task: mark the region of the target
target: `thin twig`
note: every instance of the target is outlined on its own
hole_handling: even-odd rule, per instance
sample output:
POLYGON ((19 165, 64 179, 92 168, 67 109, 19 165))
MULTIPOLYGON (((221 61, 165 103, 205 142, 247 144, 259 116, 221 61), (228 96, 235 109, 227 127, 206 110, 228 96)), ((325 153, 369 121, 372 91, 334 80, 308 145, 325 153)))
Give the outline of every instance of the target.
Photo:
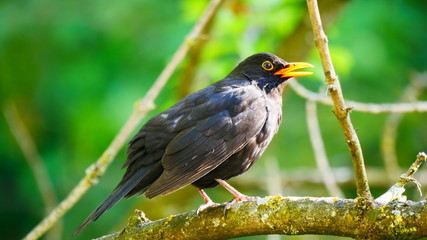
MULTIPOLYGON (((300 19, 298 23, 296 23, 293 30, 290 34, 285 36, 278 47, 276 51, 275 50, 276 55, 281 56, 288 60, 294 61, 300 59, 306 59, 311 52, 314 44, 310 41, 307 41, 307 36, 312 36, 312 30, 308 13, 300 19)), ((331 27, 336 21, 337 17, 339 17, 342 10, 349 2, 346 0, 323 0, 319 2, 319 8, 322 9, 323 23, 324 28, 327 29, 331 27)))
POLYGON ((421 184, 411 176, 416 173, 423 162, 427 161, 427 157, 426 153, 422 152, 420 152, 417 156, 416 160, 415 161, 410 167, 407 171, 407 172, 401 175, 399 181, 394 185, 385 193, 376 199, 374 200, 377 202, 384 204, 386 204, 394 200, 401 201, 406 201, 406 197, 403 196, 404 191, 405 193, 405 188, 404 188, 407 183, 412 182, 416 185, 420 193, 420 195, 422 195, 421 190, 421 184))
MULTIPOLYGON (((364 112, 373 114, 390 113, 402 113, 423 112, 427 112, 427 101, 420 101, 405 103, 381 103, 377 104, 373 103, 365 103, 354 101, 349 100, 345 100, 346 104, 351 107, 352 111, 364 112)), ((308 100, 317 102, 326 105, 333 105, 331 97, 327 95, 323 95, 309 90, 295 80, 292 80, 288 83, 292 88, 298 95, 308 100)))
POLYGON ((316 103, 312 101, 307 101, 306 103, 307 125, 308 123, 309 134, 312 145, 315 155, 316 162, 317 166, 320 171, 323 181, 328 191, 331 196, 344 197, 344 195, 338 185, 335 179, 327 158, 323 142, 317 117, 317 110, 316 103))
POLYGON ((265 164, 266 182, 263 186, 267 186, 267 191, 268 195, 281 195, 283 190, 281 178, 281 174, 280 169, 278 162, 278 158, 272 157, 268 159, 265 159, 264 164, 265 164))
POLYGON ((28 234, 24 240, 37 239, 55 224, 88 190, 91 187, 97 183, 99 179, 105 172, 107 168, 126 141, 145 115, 154 108, 154 100, 162 89, 176 68, 185 56, 190 48, 199 37, 207 22, 214 16, 223 0, 214 0, 209 3, 204 12, 190 33, 177 50, 168 64, 163 70, 153 85, 144 97, 137 102, 133 112, 123 127, 99 159, 86 170, 86 175, 61 203, 28 234))
MULTIPOLYGON (((288 196, 293 189, 297 189, 299 194, 312 187, 324 184, 319 168, 303 167, 293 168, 290 170, 279 170, 281 186, 290 189, 285 191, 288 196), (299 187, 302 186, 308 187, 303 190, 299 187)), ((265 171, 258 171, 254 170, 250 175, 244 174, 239 177, 239 187, 243 189, 246 188, 255 188, 260 190, 264 190, 266 185, 269 183, 269 176, 266 176, 265 171)), ((385 172, 383 167, 367 167, 367 172, 370 177, 369 182, 371 187, 376 188, 386 188, 390 187, 390 182, 387 177, 387 173, 385 172)), ((353 168, 345 167, 332 167, 331 172, 332 170, 334 178, 339 185, 348 188, 355 187, 354 174, 353 168)), ((427 190, 427 168, 419 170, 417 180, 422 184, 423 188, 427 190)), ((401 169, 400 173, 406 171, 405 169, 401 169)), ((296 193, 294 191, 291 195, 296 193)))
POLYGON ((47 171, 44 165, 41 157, 33 140, 25 126, 14 104, 11 103, 3 108, 3 112, 9 126, 13 134, 33 173, 36 183, 39 188, 44 203, 46 208, 46 212, 50 211, 55 206, 56 202, 56 196, 54 192, 52 184, 48 176, 47 171))
MULTIPOLYGON (((11 102, 3 107, 3 113, 11 131, 23 153, 34 176, 36 184, 40 191, 41 196, 45 206, 45 213, 47 214, 54 208, 57 203, 57 198, 51 181, 48 176, 46 167, 44 166, 42 158, 38 151, 35 143, 24 123, 14 103, 11 102)), ((57 239, 61 238, 62 224, 51 231, 48 239, 57 239)))
POLYGON ((209 39, 209 35, 211 30, 215 19, 211 18, 207 25, 203 30, 196 44, 190 50, 188 54, 187 60, 182 67, 180 83, 178 91, 179 93, 179 98, 183 98, 192 92, 192 88, 194 88, 194 83, 195 77, 202 53, 209 39))
MULTIPOLYGON (((397 130, 400 123, 403 117, 403 113, 391 113, 387 119, 385 123, 384 129, 381 141, 381 147, 383 158, 384 163, 384 167, 387 171, 389 180, 392 181, 399 172, 399 166, 397 156, 396 148, 397 130)), ((423 73, 419 73, 413 74, 410 78, 411 82, 405 89, 400 97, 399 101, 409 101, 414 102, 419 95, 427 86, 427 72, 423 73)))
POLYGON ((307 0, 308 7, 314 33, 316 46, 318 48, 324 70, 326 83, 333 102, 333 111, 337 118, 343 130, 347 144, 351 154, 355 172, 358 196, 367 200, 370 201, 372 198, 369 188, 363 156, 362 149, 357 135, 351 121, 350 114, 351 108, 348 108, 345 104, 339 80, 335 72, 330 55, 327 42, 328 42, 327 37, 323 30, 319 11, 316 0, 307 0))
POLYGON ((406 173, 401 176, 399 182, 400 184, 404 184, 408 182, 408 178, 412 177, 412 175, 416 173, 423 162, 427 161, 427 156, 425 152, 420 152, 417 156, 416 160, 410 167, 406 173))
POLYGON ((381 139, 381 150, 383 159, 384 167, 387 173, 389 181, 392 181, 399 172, 399 166, 397 156, 396 142, 397 136, 397 130, 403 116, 403 113, 392 113, 386 120, 384 124, 384 128, 383 133, 381 139))

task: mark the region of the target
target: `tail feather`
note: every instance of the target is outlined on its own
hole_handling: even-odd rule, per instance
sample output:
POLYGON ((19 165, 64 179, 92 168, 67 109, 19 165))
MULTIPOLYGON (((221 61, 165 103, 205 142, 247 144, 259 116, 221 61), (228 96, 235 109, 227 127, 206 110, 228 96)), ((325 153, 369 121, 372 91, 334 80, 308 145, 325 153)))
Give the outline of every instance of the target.
POLYGON ((88 225, 99 218, 103 213, 109 209, 125 196, 128 193, 143 179, 146 174, 141 174, 139 170, 138 172, 132 174, 132 176, 125 181, 118 184, 118 185, 102 203, 98 206, 74 232, 73 235, 75 237, 81 233, 88 225))

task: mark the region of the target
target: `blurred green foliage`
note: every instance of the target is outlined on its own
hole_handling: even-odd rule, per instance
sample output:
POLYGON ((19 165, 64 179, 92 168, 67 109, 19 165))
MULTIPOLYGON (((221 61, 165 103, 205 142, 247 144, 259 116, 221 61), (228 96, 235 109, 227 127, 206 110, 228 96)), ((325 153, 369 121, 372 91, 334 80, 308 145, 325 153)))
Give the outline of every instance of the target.
MULTIPOLYGON (((162 1, 135 0, 109 1, 74 1, 34 0, 20 1, 2 0, 0 4, 0 99, 3 107, 13 101, 36 142, 59 199, 63 199, 84 175, 84 171, 104 150, 132 111, 133 103, 144 95, 207 5, 207 0, 162 1)), ((427 2, 420 0, 365 1, 355 0, 346 2, 336 18, 330 21, 332 26, 327 30, 331 52, 346 98, 363 102, 396 102, 414 73, 427 71, 427 2)), ((196 74, 187 91, 194 91, 224 77, 239 61, 251 54, 263 51, 274 52, 294 31, 297 25, 305 21, 307 13, 305 2, 301 0, 245 0, 230 0, 224 3, 213 24, 209 38, 196 65, 196 74)), ((0 182, 1 186, 0 211, 0 225, 3 239, 17 239, 22 237, 45 216, 43 203, 31 172, 4 119, 0 117, 0 182)), ((283 126, 262 158, 246 175, 265 172, 265 161, 272 157, 278 158, 281 169, 314 168, 315 164, 306 126, 304 100, 288 90, 285 94, 283 126)), ((169 196, 148 200, 141 198, 121 202, 85 231, 79 239, 101 236, 120 228, 135 207, 142 209, 151 220, 197 208, 202 201, 193 188, 189 187, 169 196)), ((69 239, 72 232, 112 189, 124 173, 119 169, 125 157, 123 150, 102 179, 64 218, 63 239, 69 239)), ((406 114, 399 128, 397 149, 400 165, 406 169, 415 158, 417 152, 427 150, 427 134, 426 113, 406 114)), ((362 143, 367 167, 383 167, 380 144, 386 114, 376 115, 354 112, 352 117, 362 143)), ((329 159, 333 167, 351 167, 351 160, 341 132, 330 106, 319 106, 319 118, 329 159)), ((156 101, 157 108, 151 115, 167 108, 178 100, 182 78, 182 68, 177 71, 156 101)), ((286 55, 280 56, 289 61, 307 61, 316 64, 316 75, 299 80, 302 84, 315 91, 323 86, 321 67, 317 52, 313 47, 306 59, 287 59, 286 55)), ((326 196, 325 188, 317 185, 314 191, 312 187, 285 188, 283 194, 326 196)), ((234 182, 244 192, 251 195, 267 195, 266 189, 257 189, 239 182, 238 177, 234 182)), ((224 202, 232 197, 220 188, 207 191, 215 201, 224 202)), ((355 197, 355 186, 344 187, 347 197, 355 197)), ((313 43, 309 34, 302 39, 308 47, 313 43)), ((378 196, 385 188, 374 188, 374 195, 378 196)), ((423 93, 419 98, 426 100, 427 94, 423 93)), ((301 237, 282 237, 288 239, 298 239, 301 237)))

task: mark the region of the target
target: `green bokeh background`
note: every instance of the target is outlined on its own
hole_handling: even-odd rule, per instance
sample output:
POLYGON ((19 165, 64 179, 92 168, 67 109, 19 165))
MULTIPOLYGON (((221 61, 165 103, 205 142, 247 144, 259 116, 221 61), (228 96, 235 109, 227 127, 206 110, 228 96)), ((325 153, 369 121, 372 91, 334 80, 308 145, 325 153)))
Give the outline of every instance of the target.
MULTIPOLYGON (((85 169, 98 158, 111 141, 132 111, 134 102, 145 94, 203 11, 207 1, 195 0, 172 1, 122 0, 103 1, 3 0, 0 4, 0 99, 2 108, 13 102, 36 143, 58 198, 62 200, 84 175, 85 169)), ((362 102, 396 102, 415 74, 425 72, 427 68, 427 2, 422 0, 361 1, 331 1, 321 12, 337 8, 334 16, 325 19, 332 57, 341 82, 345 98, 362 102)), ((209 38, 201 52, 197 64, 185 59, 156 100, 157 107, 150 116, 169 107, 185 94, 201 88, 222 78, 241 60, 253 53, 264 51, 276 53, 292 35, 300 24, 308 24, 306 4, 300 0, 248 0, 244 1, 230 0, 223 4, 210 30, 209 38), (185 70, 195 68, 195 74, 188 85, 182 83, 189 80, 185 70)), ((3 239, 20 239, 44 217, 44 205, 31 171, 2 114, 0 118, 0 227, 3 239)), ((290 90, 284 93, 284 114, 282 127, 259 162, 242 177, 230 181, 246 194, 262 196, 275 193, 268 192, 266 186, 245 184, 245 180, 264 182, 268 162, 275 158, 281 170, 315 168, 315 162, 309 139, 305 118, 305 100, 290 90)), ((78 240, 102 236, 120 229, 135 208, 141 209, 152 220, 194 209, 203 202, 193 187, 188 187, 171 195, 148 200, 143 197, 122 201, 80 235, 78 240)), ((103 178, 64 217, 62 239, 71 239, 72 232, 84 219, 109 193, 124 174, 120 167, 126 157, 122 149, 103 178)), ((397 150, 400 167, 409 167, 418 152, 427 150, 427 113, 411 113, 404 116, 398 130, 397 150)), ((375 115, 353 112, 352 117, 363 147, 367 168, 383 169, 380 141, 388 114, 375 115)), ((351 160, 339 126, 329 106, 318 105, 318 114, 327 153, 332 166, 351 169, 351 160)), ((304 44, 296 46, 286 46, 289 51, 301 51, 301 45, 308 53, 304 59, 290 59, 285 52, 279 56, 289 61, 308 61, 316 66, 315 75, 298 80, 313 92, 324 86, 321 64, 316 50, 312 46, 312 34, 305 34, 299 41, 304 44)), ((323 185, 318 184, 285 186, 281 194, 304 196, 329 196, 323 185)), ((206 191, 217 202, 227 201, 232 197, 225 190, 219 188, 206 191)), ((342 186, 347 198, 356 197, 354 183, 342 186)), ((373 194, 378 197, 387 186, 372 186, 373 194)), ((302 237, 283 237, 283 239, 318 239, 314 236, 302 237)), ((410 191, 409 199, 420 200, 419 196, 410 191)), ((425 92, 420 94, 418 100, 427 100, 425 92)), ((266 239, 265 235, 244 239, 266 239)))

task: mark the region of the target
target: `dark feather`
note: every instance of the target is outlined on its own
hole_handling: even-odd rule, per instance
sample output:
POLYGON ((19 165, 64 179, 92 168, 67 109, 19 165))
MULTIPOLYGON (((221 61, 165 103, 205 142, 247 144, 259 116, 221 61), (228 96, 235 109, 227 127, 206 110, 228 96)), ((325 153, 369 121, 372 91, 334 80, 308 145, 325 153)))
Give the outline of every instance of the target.
MULTIPOLYGON (((218 111, 217 115, 210 115, 210 118, 218 119, 220 125, 225 124, 222 128, 223 137, 219 137, 203 133, 211 128, 200 128, 205 130, 199 130, 195 127, 186 130, 177 135, 169 144, 162 159, 162 164, 165 169, 161 176, 148 188, 145 194, 148 198, 168 194, 196 181, 203 176, 214 169, 236 152, 242 149, 250 139, 256 136, 261 130, 265 122, 267 115, 265 104, 265 99, 261 96, 250 105, 245 107, 244 111, 231 117, 232 114, 225 114, 224 111, 218 111), (242 118, 250 119, 252 121, 242 121, 242 118)), ((222 104, 218 104, 217 109, 229 109, 230 104, 227 102, 222 102, 222 104)), ((255 97, 259 93, 249 86, 245 91, 255 97)), ((193 116, 205 116, 204 114, 193 111, 193 116)), ((206 118, 198 121, 201 122, 206 122, 206 118)))
POLYGON ((145 175, 139 173, 142 172, 147 172, 148 169, 140 168, 136 173, 132 175, 124 181, 122 180, 119 184, 110 194, 86 219, 77 229, 73 234, 73 236, 76 236, 91 223, 97 219, 106 211, 110 208, 132 190, 145 175))

